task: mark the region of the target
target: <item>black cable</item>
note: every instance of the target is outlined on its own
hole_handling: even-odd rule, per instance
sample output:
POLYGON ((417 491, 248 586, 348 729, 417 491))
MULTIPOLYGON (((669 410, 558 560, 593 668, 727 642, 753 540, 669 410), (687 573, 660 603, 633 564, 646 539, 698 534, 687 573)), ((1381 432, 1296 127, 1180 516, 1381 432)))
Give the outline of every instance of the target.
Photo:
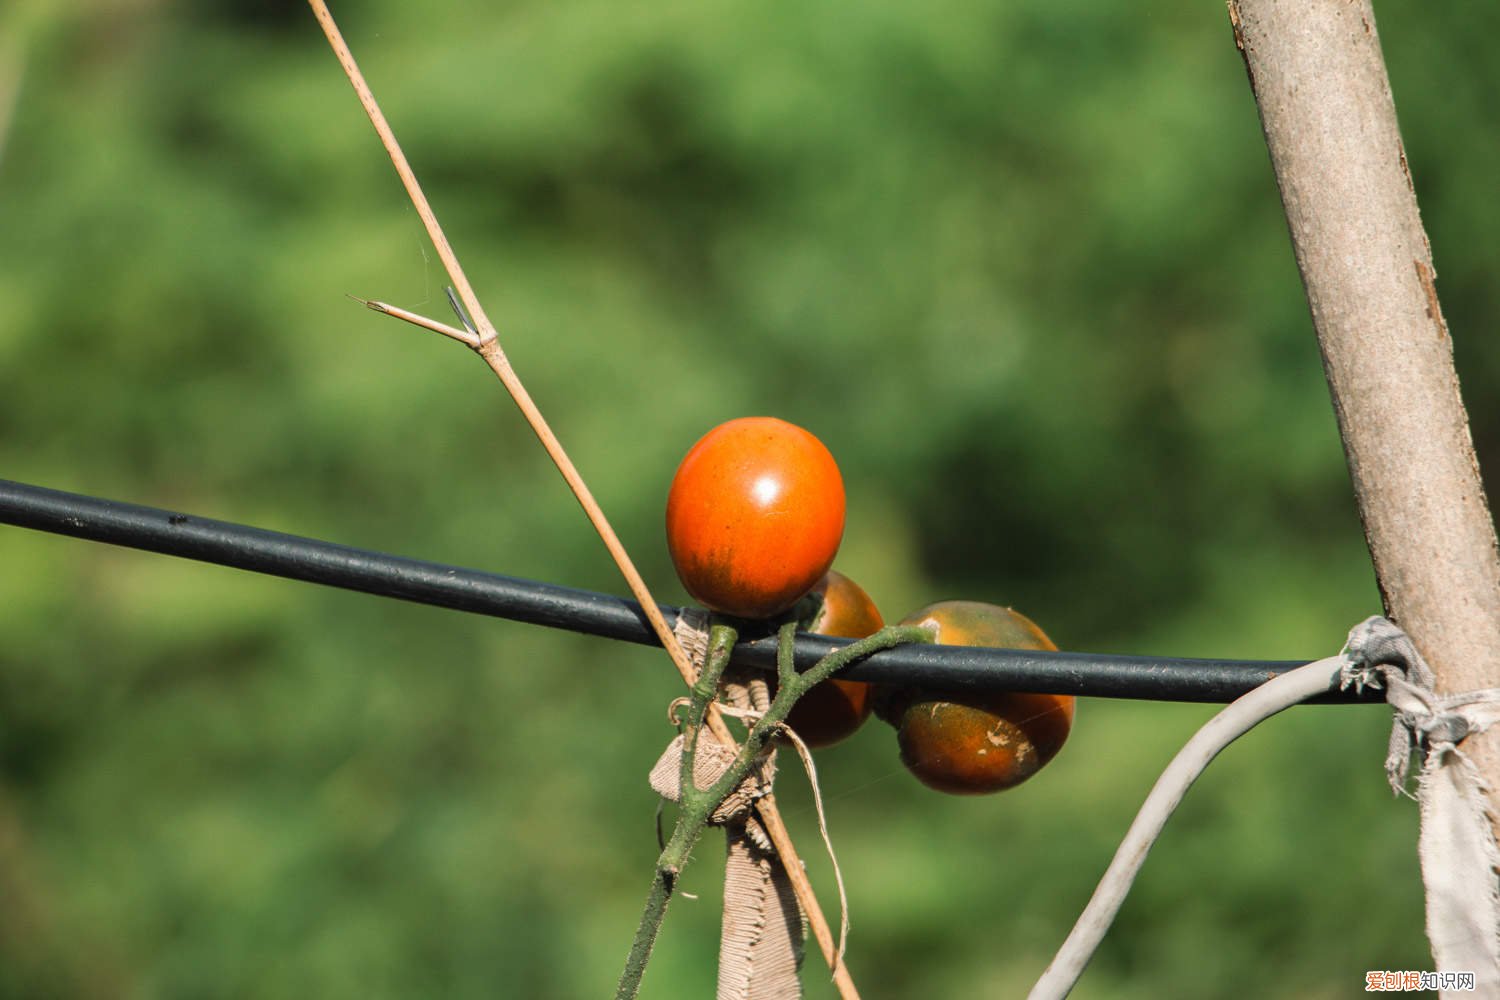
MULTIPOLYGON (((0 480, 0 522, 356 591, 648 645, 659 645, 637 602, 607 595, 384 554, 176 512, 0 480)), ((1215 703, 1230 701, 1276 675, 1301 665, 1304 661, 1211 660, 1003 650, 931 645, 908 645, 875 654, 846 671, 849 679, 940 687, 963 691, 1007 690, 1051 692, 1103 697, 1215 703)), ((734 657, 738 663, 774 669, 774 635, 743 640, 734 657)), ((796 644, 797 665, 805 670, 824 654, 849 640, 803 635, 796 644)), ((1357 695, 1330 689, 1327 702, 1381 701, 1378 691, 1357 695)), ((661 610, 671 622, 680 609, 663 605, 661 610)))

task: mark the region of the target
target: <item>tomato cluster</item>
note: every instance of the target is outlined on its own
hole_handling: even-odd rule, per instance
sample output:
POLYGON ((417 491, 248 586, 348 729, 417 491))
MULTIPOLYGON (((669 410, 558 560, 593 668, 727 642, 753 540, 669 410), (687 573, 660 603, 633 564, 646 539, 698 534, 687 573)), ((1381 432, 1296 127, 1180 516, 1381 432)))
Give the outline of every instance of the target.
MULTIPOLYGON (((734 419, 711 430, 687 452, 670 487, 666 516, 667 540, 673 563, 688 593, 708 608, 737 618, 764 619, 784 615, 797 606, 809 631, 860 639, 884 627, 880 613, 864 589, 831 568, 844 531, 845 495, 839 470, 827 448, 807 430, 772 417, 734 419)), ((1076 707, 1072 696, 1014 693, 960 694, 916 688, 876 690, 860 682, 831 678, 808 691, 794 706, 787 723, 811 747, 834 744, 857 730, 872 711, 897 729, 901 760, 922 783, 941 791, 967 795, 1003 790, 1023 782, 1055 756, 1069 735, 1076 707)), ((906 617, 901 624, 927 626, 940 644, 1055 651, 1056 647, 1036 624, 1012 609, 977 602, 951 601, 931 605, 906 617)))

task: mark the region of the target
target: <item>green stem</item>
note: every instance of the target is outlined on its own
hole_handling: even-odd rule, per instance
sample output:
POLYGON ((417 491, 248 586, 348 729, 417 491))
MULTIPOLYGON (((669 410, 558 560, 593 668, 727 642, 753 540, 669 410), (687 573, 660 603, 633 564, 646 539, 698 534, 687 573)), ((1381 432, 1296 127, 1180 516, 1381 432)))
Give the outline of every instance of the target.
POLYGON ((616 1000, 633 1000, 636 996, 678 878, 713 809, 723 796, 713 798, 697 788, 694 772, 697 742, 709 707, 716 697, 720 680, 738 637, 733 627, 716 622, 711 628, 709 646, 704 666, 691 690, 691 700, 683 727, 683 746, 679 776, 679 814, 671 837, 659 857, 642 916, 616 992, 616 1000))
POLYGON ((793 656, 795 635, 798 628, 798 622, 788 622, 783 624, 778 633, 777 666, 778 690, 794 682, 796 675, 795 661, 793 656))
POLYGON ((886 627, 867 637, 858 640, 827 655, 806 671, 798 675, 805 688, 809 688, 843 669, 855 661, 869 656, 878 651, 900 645, 915 643, 931 643, 935 641, 935 630, 929 627, 896 625, 886 627))
POLYGON ((680 764, 679 787, 680 802, 688 804, 690 795, 698 791, 694 777, 694 772, 697 744, 708 709, 718 695, 719 684, 738 638, 737 630, 729 625, 715 621, 711 626, 704 666, 691 689, 691 700, 683 730, 683 747, 680 764))
POLYGON ((716 804, 742 781, 757 760, 767 741, 786 719, 796 701, 814 686, 856 661, 882 649, 915 642, 933 642, 934 636, 931 629, 915 626, 890 626, 827 655, 806 671, 799 674, 785 666, 791 661, 791 633, 784 627, 778 638, 778 691, 769 708, 751 730, 734 764, 705 794, 716 804), (782 673, 789 673, 789 679, 780 680, 782 673))
POLYGON ((676 873, 658 865, 641 920, 616 993, 617 1000, 635 1000, 670 898, 674 888, 676 873))
POLYGON ((618 1000, 635 999, 678 877, 715 807, 743 781, 758 759, 767 741, 784 721, 796 701, 812 687, 857 660, 883 649, 907 643, 933 641, 932 630, 913 626, 891 626, 825 656, 806 672, 796 673, 792 649, 798 624, 788 621, 778 633, 778 692, 767 712, 754 725, 731 767, 708 789, 698 789, 692 773, 697 741, 709 706, 716 696, 719 682, 738 637, 732 626, 714 623, 704 669, 692 689, 692 700, 685 723, 680 781, 680 808, 673 834, 659 858, 640 924, 615 995, 618 1000))

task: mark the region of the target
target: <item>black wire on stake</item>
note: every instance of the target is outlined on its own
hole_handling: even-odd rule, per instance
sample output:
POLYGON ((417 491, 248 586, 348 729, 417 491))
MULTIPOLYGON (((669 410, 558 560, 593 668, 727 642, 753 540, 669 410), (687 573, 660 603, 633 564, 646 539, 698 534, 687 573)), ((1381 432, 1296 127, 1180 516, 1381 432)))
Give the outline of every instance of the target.
MULTIPOLYGON (((660 645, 636 602, 618 597, 390 555, 197 516, 0 480, 0 523, 187 558, 255 572, 646 645, 660 645)), ((907 645, 879 652, 850 668, 844 676, 862 681, 928 685, 958 691, 1035 691, 1101 697, 1216 703, 1227 702, 1306 662, 1168 658, 929 645, 907 645)), ((734 661, 765 669, 775 669, 775 635, 764 635, 741 642, 734 661)), ((828 652, 851 641, 804 634, 797 639, 796 664, 804 670, 828 652)), ((1379 693, 1330 690, 1318 702, 1384 702, 1379 693)), ((663 614, 673 621, 680 609, 662 605, 663 614)))

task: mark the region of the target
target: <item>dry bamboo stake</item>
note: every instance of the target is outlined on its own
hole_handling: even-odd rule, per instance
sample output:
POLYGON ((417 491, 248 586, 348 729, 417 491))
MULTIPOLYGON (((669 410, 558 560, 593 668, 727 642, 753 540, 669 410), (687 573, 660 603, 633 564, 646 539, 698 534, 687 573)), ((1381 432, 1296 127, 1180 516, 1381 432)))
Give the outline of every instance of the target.
MULTIPOLYGON (((462 302, 478 328, 478 341, 470 344, 496 374, 564 478, 609 551, 657 635, 686 681, 692 682, 694 670, 662 616, 647 587, 596 501, 510 364, 498 341, 498 334, 483 309, 389 125, 332 18, 324 0, 308 1, 390 158, 462 302)), ((395 315, 389 306, 380 310, 395 315)))
MULTIPOLYGON (((1500 686, 1500 557, 1452 358, 1452 347, 1436 294, 1430 246, 1421 221, 1369 0, 1228 0, 1229 16, 1260 114, 1319 342, 1354 488, 1387 614, 1409 634, 1435 673, 1439 694, 1500 686)), ((1488 781, 1491 808, 1500 811, 1500 729, 1492 729, 1463 743, 1488 781)))
MULTIPOLYGON (((485 313, 391 129, 323 0, 309 0, 310 6, 384 146, 462 302, 477 327, 477 343, 453 329, 429 320, 415 322, 471 345, 501 381, 574 494, 620 570, 628 586, 688 687, 695 681, 695 671, 611 525, 500 347, 497 331, 485 313)), ((790 878, 797 898, 808 918, 843 999, 857 1000, 858 994, 837 950, 828 924, 772 797, 766 796, 757 807, 790 878)), ((711 707, 706 724, 719 741, 731 747, 737 744, 718 712, 711 707)), ((380 311, 407 319, 385 304, 367 303, 380 311)))

